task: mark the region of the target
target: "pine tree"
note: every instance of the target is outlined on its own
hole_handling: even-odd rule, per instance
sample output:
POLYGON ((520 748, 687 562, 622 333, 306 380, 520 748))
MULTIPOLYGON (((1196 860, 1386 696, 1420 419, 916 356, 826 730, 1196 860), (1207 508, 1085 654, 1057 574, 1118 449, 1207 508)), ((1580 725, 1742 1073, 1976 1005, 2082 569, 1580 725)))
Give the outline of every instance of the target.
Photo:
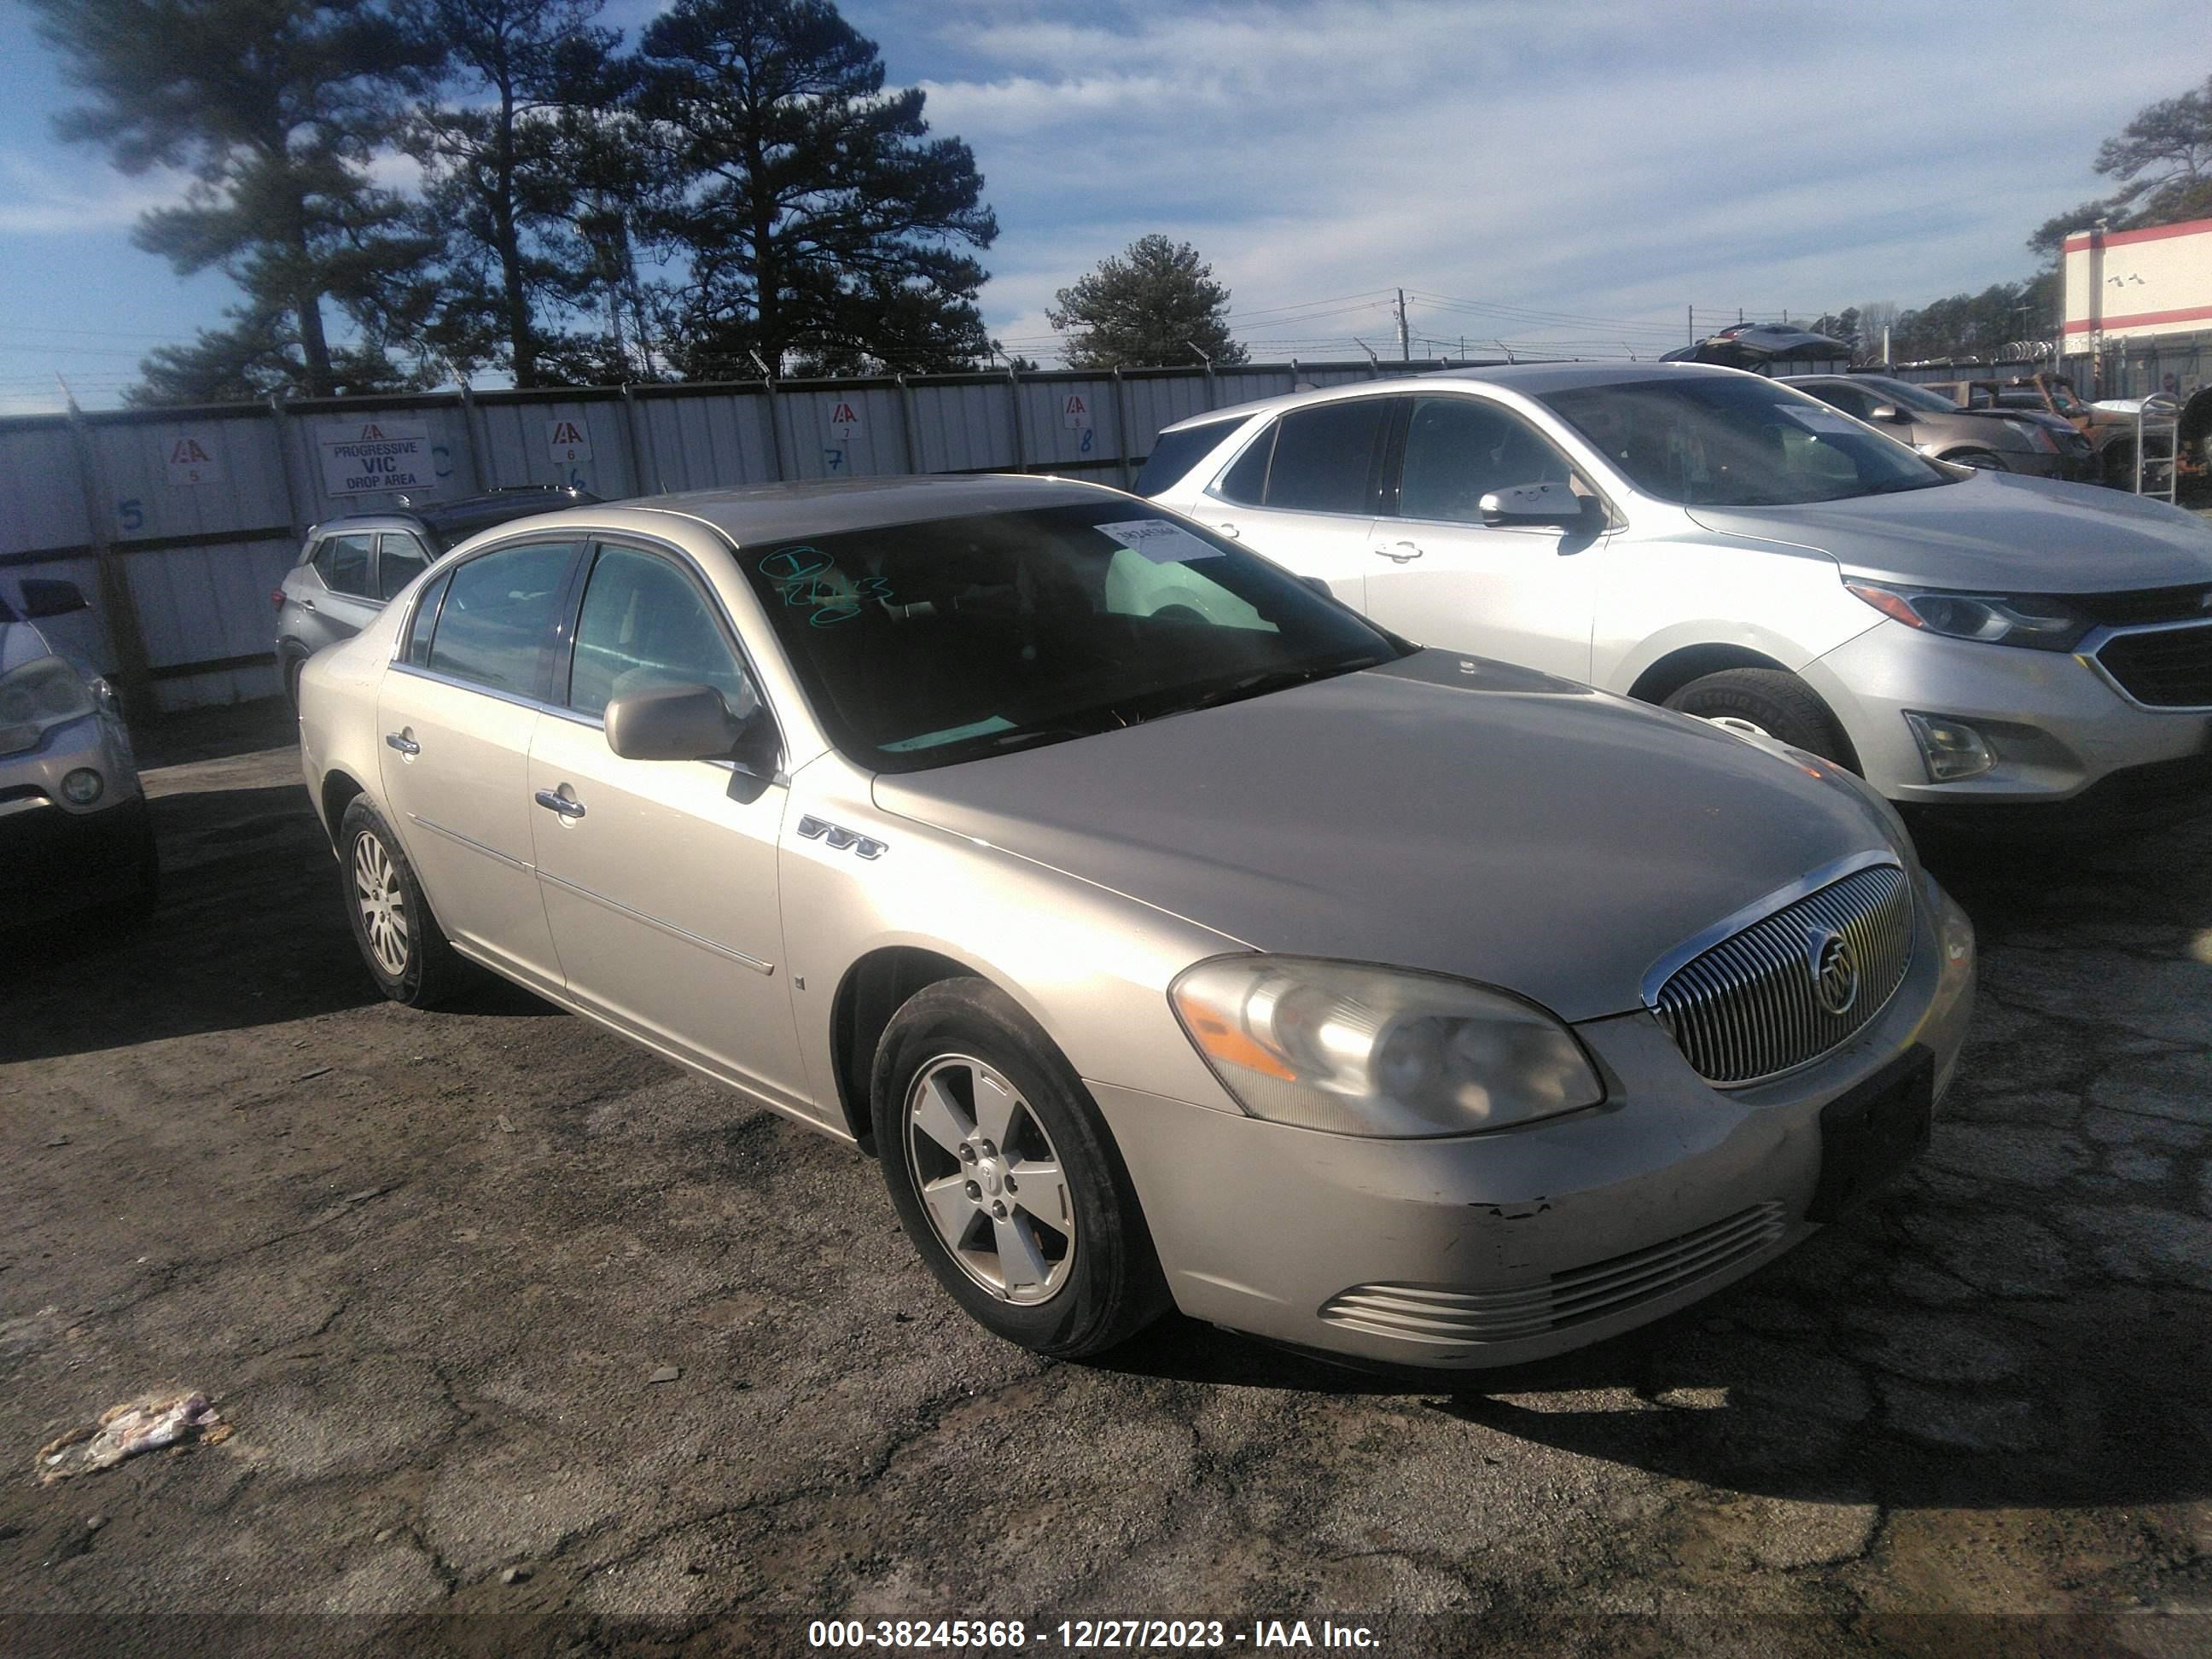
POLYGON ((961 247, 987 248, 997 233, 969 146, 956 138, 930 137, 919 88, 887 92, 878 51, 823 0, 680 0, 647 27, 640 46, 646 76, 641 106, 665 145, 669 180, 646 226, 685 259, 690 278, 678 302, 678 364, 692 377, 750 376, 755 352, 772 370, 859 363, 914 371, 947 368, 981 357, 988 347, 974 300, 986 273, 961 247))
POLYGON ((195 396, 242 374, 254 384, 274 379, 311 396, 338 391, 340 357, 330 342, 324 306, 334 303, 362 331, 366 356, 380 358, 383 332, 435 244, 410 226, 406 203, 372 181, 368 161, 392 135, 406 94, 423 84, 432 54, 379 0, 29 0, 42 34, 63 53, 66 76, 88 99, 58 119, 63 137, 103 144, 118 167, 136 173, 158 165, 186 167, 197 180, 186 204, 144 215, 133 239, 184 275, 218 268, 246 291, 235 325, 148 362, 149 385, 195 396))
POLYGON ((1053 328, 1071 337, 1061 354, 1072 368, 1088 368, 1189 364, 1195 351, 1214 364, 1244 362, 1248 353, 1231 335, 1225 316, 1230 290, 1212 280, 1212 269, 1190 246, 1157 234, 1139 238, 1121 256, 1104 258, 1094 272, 1057 291, 1058 309, 1046 313, 1053 328))

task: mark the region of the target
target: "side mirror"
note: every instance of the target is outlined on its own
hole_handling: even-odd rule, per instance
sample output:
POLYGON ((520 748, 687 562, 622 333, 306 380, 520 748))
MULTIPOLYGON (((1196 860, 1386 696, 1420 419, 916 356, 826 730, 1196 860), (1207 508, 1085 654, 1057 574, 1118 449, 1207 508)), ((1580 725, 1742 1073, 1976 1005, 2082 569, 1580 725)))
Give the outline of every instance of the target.
POLYGON ((1872 422, 1901 424, 1911 424, 1911 416, 1896 405, 1880 403, 1870 409, 1868 418, 1872 422))
POLYGON ((1334 600, 1335 597, 1333 588, 1325 578, 1306 574, 1297 579, 1322 598, 1334 600))
POLYGON ((1554 526, 1574 528, 1585 523, 1590 503, 1563 483, 1540 483, 1508 487, 1483 495, 1477 504, 1484 523, 1490 526, 1554 526))
POLYGON ((24 619, 33 621, 58 617, 88 610, 88 605, 80 588, 73 581, 56 579, 27 578, 20 581, 24 619))
POLYGON ((607 703, 602 715, 609 748, 618 756, 633 760, 730 760, 751 723, 732 714, 720 690, 702 684, 648 687, 615 697, 607 703))

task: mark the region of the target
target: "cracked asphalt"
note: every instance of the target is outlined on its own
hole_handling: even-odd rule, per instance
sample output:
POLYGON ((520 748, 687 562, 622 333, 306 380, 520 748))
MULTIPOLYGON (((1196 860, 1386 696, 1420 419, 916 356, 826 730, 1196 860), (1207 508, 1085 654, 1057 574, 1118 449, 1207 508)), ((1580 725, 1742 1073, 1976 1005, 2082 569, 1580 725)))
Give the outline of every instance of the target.
POLYGON ((804 1651, 805 1617, 1199 1618, 1384 1617, 1395 1652, 1553 1651, 2203 1653, 2212 1632, 2212 817, 2134 837, 1946 844, 1928 853, 1981 929, 1984 994, 1964 1068, 1925 1158, 1872 1205, 1754 1277, 1646 1333, 1538 1367, 1449 1384, 1346 1373, 1174 1319, 1100 1364, 1048 1364, 998 1342, 957 1315, 903 1242, 871 1162, 704 1085, 518 991, 488 984, 460 1011, 422 1015, 381 1003, 356 957, 280 709, 263 705, 169 723, 144 744, 170 881, 155 921, 127 939, 58 933, 0 949, 0 1648, 246 1646, 255 1632, 284 1649, 804 1651), (43 1488, 30 1473, 37 1447, 123 1400, 169 1385, 207 1391, 234 1436, 43 1488), (178 1620, 241 1613, 313 1615, 311 1624, 178 1620))

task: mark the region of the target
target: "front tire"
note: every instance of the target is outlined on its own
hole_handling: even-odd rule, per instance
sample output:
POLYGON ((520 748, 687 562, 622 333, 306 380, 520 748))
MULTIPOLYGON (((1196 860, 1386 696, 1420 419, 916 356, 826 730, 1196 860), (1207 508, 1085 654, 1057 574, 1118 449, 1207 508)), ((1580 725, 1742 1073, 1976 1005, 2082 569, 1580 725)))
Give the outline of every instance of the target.
POLYGON ((1096 1107, 1066 1060, 1018 1003, 981 978, 959 978, 926 987, 895 1013, 877 1050, 871 1089, 877 1149, 895 1208, 915 1248, 948 1291, 985 1328, 1036 1352, 1062 1358, 1085 1358, 1115 1346, 1152 1321, 1168 1304, 1164 1284, 1129 1178, 1096 1107))
POLYGON ((1856 771, 1856 756, 1838 722, 1820 697, 1796 676, 1780 670, 1736 668, 1710 674, 1688 683, 1665 699, 1664 707, 1721 724, 1743 726, 1856 771))
POLYGON ((447 999, 465 979, 466 967, 440 930, 413 871, 390 827, 365 795, 356 795, 345 809, 338 838, 341 878, 354 936, 369 971, 386 999, 413 1007, 430 1007, 447 999))

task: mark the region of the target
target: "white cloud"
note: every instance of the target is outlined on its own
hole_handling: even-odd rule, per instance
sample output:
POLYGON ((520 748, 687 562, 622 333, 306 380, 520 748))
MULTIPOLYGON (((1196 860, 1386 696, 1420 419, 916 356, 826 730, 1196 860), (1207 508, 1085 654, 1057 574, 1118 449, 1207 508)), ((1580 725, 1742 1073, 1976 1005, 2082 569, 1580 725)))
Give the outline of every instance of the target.
POLYGON ((146 210, 182 204, 191 184, 189 174, 159 169, 133 179, 88 158, 64 163, 36 164, 23 156, 0 153, 0 233, 33 235, 63 234, 105 230, 131 225, 146 210))
MULTIPOLYGON (((1679 341, 1685 305, 1814 311, 1887 297, 1909 305, 2030 272, 2025 238, 2047 216, 2097 192, 2094 148, 2142 106, 2194 78, 2151 54, 2069 54, 2063 74, 2045 73, 2080 21, 2069 12, 2008 14, 2006 51, 1993 52, 1981 20, 1921 6, 1872 5, 1830 29, 1812 12, 1720 5, 1395 3, 1220 4, 1059 14, 1008 5, 946 7, 925 26, 965 72, 925 82, 933 126, 972 143, 1003 228, 984 301, 993 332, 1009 341, 1050 337, 1043 313, 1055 289, 1150 230, 1193 241, 1231 289, 1238 312, 1393 287, 1644 324, 1635 341, 1679 341)), ((1606 327, 1420 308, 1414 329, 1441 337, 1552 334, 1601 347, 1606 327)), ((1363 334, 1380 348, 1395 325, 1379 307, 1364 317, 1261 325, 1254 331, 1279 337, 1363 334)), ((2148 0, 2130 25, 2150 35, 2186 25, 2197 9, 2177 0, 2148 0)))

